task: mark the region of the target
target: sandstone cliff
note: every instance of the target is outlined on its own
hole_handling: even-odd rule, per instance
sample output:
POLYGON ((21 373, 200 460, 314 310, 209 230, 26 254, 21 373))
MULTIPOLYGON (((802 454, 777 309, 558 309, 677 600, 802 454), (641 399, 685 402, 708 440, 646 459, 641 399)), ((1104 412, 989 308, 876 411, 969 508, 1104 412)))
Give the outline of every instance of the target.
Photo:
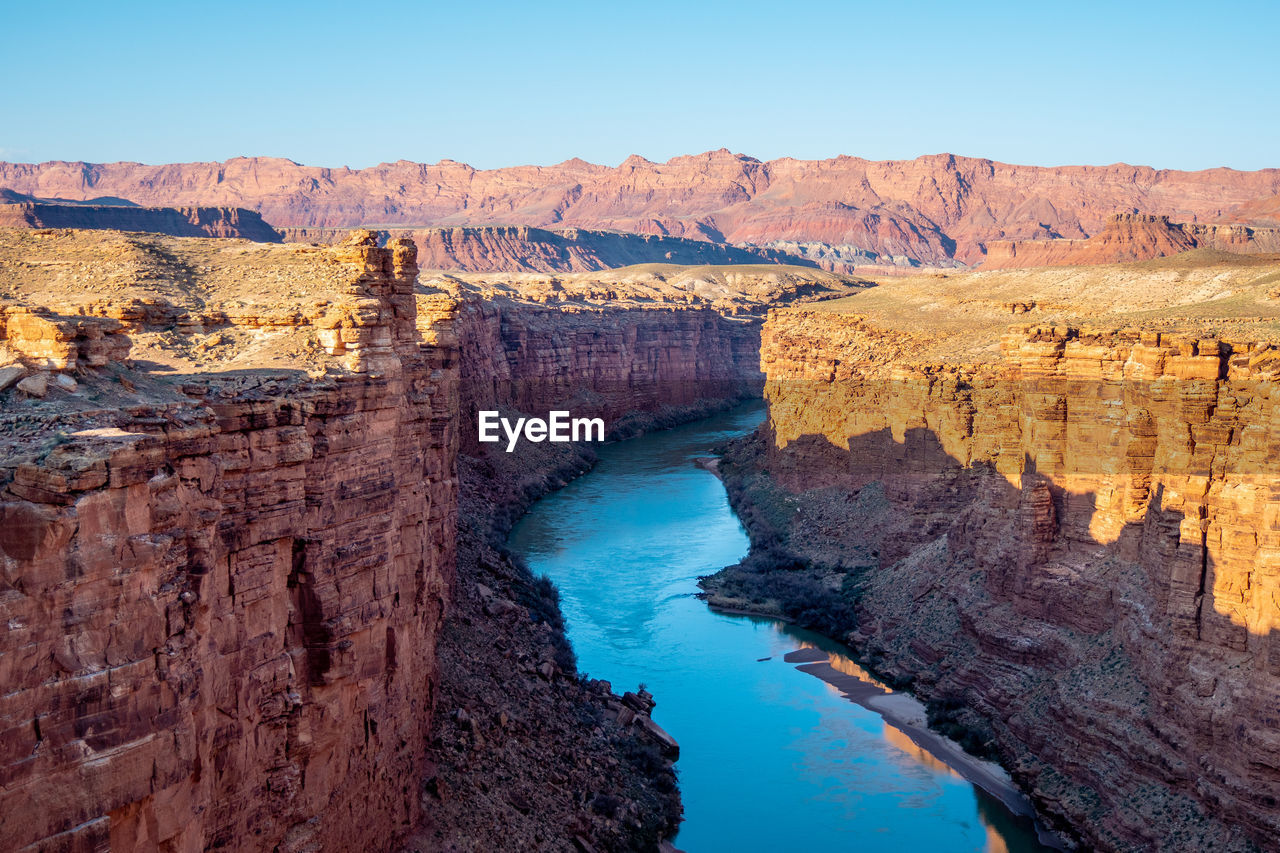
MULTIPOLYGON (((203 267, 197 280, 172 282, 206 310, 185 323, 221 334, 310 341, 319 367, 309 373, 261 357, 250 370, 212 369, 145 369, 138 355, 163 353, 179 308, 171 302, 85 304, 81 314, 57 314, 38 302, 5 314, 4 343, 39 385, 20 384, 5 395, 0 504, 0 604, 8 629, 0 656, 6 693, 0 707, 0 836, 6 849, 312 849, 360 843, 386 848, 420 817, 420 780, 436 679, 435 646, 454 561, 456 354, 446 327, 425 338, 418 333, 412 289, 417 270, 410 243, 379 249, 369 239, 311 254, 296 270, 295 286, 314 289, 316 310, 301 318, 294 303, 234 315, 200 297, 200 285, 249 270, 203 267), (315 342, 330 332, 335 339, 327 356, 315 342)), ((30 243, 24 259, 38 261, 42 252, 30 243)), ((30 239, 74 242, 85 235, 30 239)))
MULTIPOLYGON (((405 237, 417 244, 421 266, 426 269, 490 272, 559 272, 596 271, 645 263, 698 264, 747 264, 770 263, 812 266, 818 265, 797 255, 778 250, 656 235, 643 235, 581 229, 551 230, 523 226, 515 227, 475 227, 392 229, 382 232, 389 237, 405 237)), ((323 228, 287 228, 282 231, 285 241, 324 243, 341 242, 347 229, 323 228)))
POLYGON ((41 229, 66 228, 146 232, 179 236, 236 237, 262 242, 280 242, 281 235, 263 220, 258 213, 238 207, 140 207, 133 205, 119 205, 69 204, 37 199, 19 199, 0 204, 0 227, 41 229))
POLYGON ((1101 264, 1152 259, 1200 248, 1243 254, 1280 253, 1280 229, 1247 227, 1243 225, 1171 223, 1168 217, 1139 214, 1118 214, 1109 219, 1101 232, 1082 240, 993 241, 986 245, 987 254, 981 265, 983 269, 1101 264))
MULTIPOLYGON (((999 337, 1000 354, 987 355, 993 327, 971 323, 967 331, 922 327, 899 302, 896 313, 875 303, 886 295, 872 291, 826 309, 775 311, 764 328, 762 350, 769 415, 766 431, 729 453, 719 466, 753 537, 753 558, 709 582, 713 602, 787 615, 844 638, 884 676, 909 684, 938 708, 959 708, 971 742, 997 754, 1063 832, 1102 849, 1267 849, 1280 834, 1280 744, 1272 735, 1280 678, 1273 573, 1280 451, 1274 435, 1280 343, 1271 324, 1255 324, 1253 342, 1213 336, 1214 320, 1135 313, 1147 327, 1114 331, 1063 324, 1016 326, 999 337)), ((951 300, 980 296, 979 274, 945 288, 951 300)))
POLYGON ((464 450, 476 452, 476 412, 501 408, 544 417, 550 409, 568 409, 576 416, 604 417, 610 438, 623 437, 655 422, 668 422, 758 394, 764 382, 759 367, 759 331, 767 306, 826 299, 859 291, 868 282, 809 269, 766 265, 735 267, 648 265, 599 274, 585 273, 558 276, 482 274, 424 277, 424 284, 450 292, 457 301, 456 327, 461 357, 460 423, 464 450))
MULTIPOLYGON (((698 417, 760 391, 759 331, 766 305, 812 300, 855 292, 868 283, 815 270, 767 265, 740 267, 684 267, 655 264, 604 273, 423 275, 423 290, 447 294, 459 351, 460 507, 457 609, 441 637, 441 696, 434 722, 432 809, 413 842, 419 850, 566 849, 570 839, 581 849, 648 849, 676 828, 680 806, 670 765, 679 747, 651 723, 649 703, 632 694, 621 702, 609 692, 636 687, 575 680, 574 657, 557 622, 552 592, 503 547, 510 525, 535 499, 591 468, 592 446, 521 442, 514 451, 477 441, 476 411, 494 408, 509 416, 546 416, 550 409, 569 409, 575 416, 604 417, 610 439, 698 417), (532 623, 516 618, 526 604, 537 617, 532 623)), ((429 325, 431 309, 424 301, 419 316, 429 325)))
POLYGON ((723 150, 654 163, 634 155, 615 168, 573 160, 553 166, 481 170, 451 160, 429 165, 401 161, 361 170, 309 167, 273 158, 239 158, 223 162, 160 165, 66 163, 0 164, 0 186, 31 194, 75 200, 106 193, 151 205, 246 205, 281 226, 431 225, 438 226, 516 225, 601 229, 736 243, 788 246, 813 260, 942 265, 980 262, 982 245, 994 240, 1086 237, 1102 229, 1107 218, 1117 210, 1144 210, 1189 222, 1223 222, 1241 205, 1280 194, 1280 171, 1239 172, 1226 169, 1184 172, 1123 165, 1038 168, 942 154, 905 161, 869 161, 848 156, 822 161, 783 159, 765 162, 723 150))

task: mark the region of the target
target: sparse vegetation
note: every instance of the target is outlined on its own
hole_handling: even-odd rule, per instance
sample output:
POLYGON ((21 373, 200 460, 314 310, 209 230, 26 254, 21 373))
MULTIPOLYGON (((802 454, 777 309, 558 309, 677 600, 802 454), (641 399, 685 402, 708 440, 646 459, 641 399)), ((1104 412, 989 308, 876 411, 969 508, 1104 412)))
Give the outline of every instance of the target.
POLYGON ((965 705, 959 698, 946 697, 930 700, 926 705, 926 712, 929 726, 942 734, 955 741, 967 752, 977 757, 992 760, 999 760, 999 754, 994 745, 994 734, 978 721, 977 715, 968 712, 965 705))

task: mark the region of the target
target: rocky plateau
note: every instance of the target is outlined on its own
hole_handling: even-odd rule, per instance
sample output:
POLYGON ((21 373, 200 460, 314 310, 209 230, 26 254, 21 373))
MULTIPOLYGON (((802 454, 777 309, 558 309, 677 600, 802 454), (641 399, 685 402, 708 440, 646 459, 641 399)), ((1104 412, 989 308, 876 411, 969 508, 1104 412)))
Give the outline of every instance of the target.
POLYGON ((1280 253, 1280 229, 1227 224, 1199 224, 1171 223, 1168 217, 1143 214, 1117 214, 1108 220, 1103 230, 1084 240, 992 241, 986 245, 987 253, 980 266, 984 269, 1118 263, 1165 257, 1200 248, 1238 254, 1280 253))
POLYGON ((238 207, 143 207, 121 200, 99 199, 71 203, 60 200, 35 198, 0 189, 0 228, 22 228, 37 229, 68 228, 159 233, 173 236, 242 238, 259 242, 280 242, 282 236, 265 222, 258 213, 238 207))

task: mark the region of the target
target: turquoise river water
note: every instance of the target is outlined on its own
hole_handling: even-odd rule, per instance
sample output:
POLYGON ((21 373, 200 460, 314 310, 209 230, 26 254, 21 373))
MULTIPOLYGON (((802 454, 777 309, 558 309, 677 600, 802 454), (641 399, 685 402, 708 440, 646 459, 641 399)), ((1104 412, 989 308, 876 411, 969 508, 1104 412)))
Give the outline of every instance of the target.
POLYGON ((708 419, 601 448, 596 469, 536 503, 512 532, 508 546, 525 558, 534 574, 548 574, 560 588, 569 632, 582 672, 611 681, 618 692, 644 683, 658 701, 653 718, 682 745, 678 769, 686 816, 676 843, 689 853, 726 850, 989 851, 1043 851, 1029 820, 1012 816, 1001 804, 919 748, 875 713, 845 699, 836 689, 782 660, 786 653, 808 645, 827 650, 836 669, 857 672, 839 646, 813 634, 772 620, 718 614, 694 597, 697 578, 740 560, 749 543, 718 479, 691 463, 721 440, 750 432, 764 417, 761 404, 753 404, 708 419))

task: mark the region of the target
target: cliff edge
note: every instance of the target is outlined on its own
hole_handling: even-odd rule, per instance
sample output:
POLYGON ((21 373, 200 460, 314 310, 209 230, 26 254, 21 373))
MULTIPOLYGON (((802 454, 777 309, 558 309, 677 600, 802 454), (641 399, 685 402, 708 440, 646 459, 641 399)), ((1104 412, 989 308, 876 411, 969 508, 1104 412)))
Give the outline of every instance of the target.
POLYGON ((1280 328, 1273 287, 1280 259, 1205 255, 1128 265, 983 273, 892 283, 820 307, 773 311, 761 335, 769 419, 761 433, 729 449, 718 468, 754 541, 750 557, 705 582, 712 603, 790 618, 845 640, 876 673, 928 700, 931 720, 976 752, 1000 758, 1060 833, 1094 849, 1267 849, 1280 833, 1280 753, 1271 734, 1280 678, 1273 579, 1280 448, 1275 447, 1280 328), (1012 314, 1043 318, 1011 325, 1012 314), (1016 282, 1022 300, 1005 300, 1016 282))

